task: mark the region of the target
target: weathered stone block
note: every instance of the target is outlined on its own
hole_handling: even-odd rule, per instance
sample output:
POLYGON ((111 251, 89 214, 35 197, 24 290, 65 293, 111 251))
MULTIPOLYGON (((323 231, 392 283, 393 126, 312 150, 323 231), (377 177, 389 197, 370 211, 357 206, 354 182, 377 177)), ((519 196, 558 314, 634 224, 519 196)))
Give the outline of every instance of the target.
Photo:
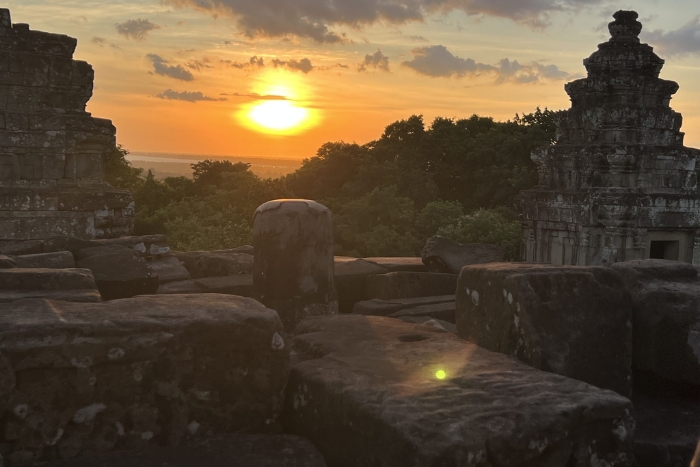
POLYGON ((251 299, 211 295, 141 297, 100 304, 84 304, 38 300, 25 300, 0 306, 0 378, 1 444, 8 459, 15 453, 28 454, 28 461, 70 458, 83 454, 151 445, 178 445, 186 438, 207 433, 244 432, 263 432, 275 429, 288 373, 288 347, 278 315, 251 299))
POLYGON ((336 288, 340 313, 350 313, 356 303, 365 299, 365 280, 370 275, 386 273, 388 270, 366 260, 348 257, 334 257, 334 284, 336 288))
POLYGON ((369 299, 376 298, 386 300, 405 298, 425 297, 443 295, 454 294, 457 283, 458 274, 427 273, 407 272, 393 272, 391 273, 368 276, 365 283, 366 291, 366 297, 369 299))
POLYGON ((512 355, 533 367, 573 378, 629 396, 632 382, 632 317, 631 298, 619 274, 610 268, 600 267, 561 267, 515 263, 495 263, 465 267, 460 275, 456 300, 456 321, 460 336, 490 350, 512 355))
POLYGON ((421 253, 422 262, 426 265, 427 270, 431 272, 459 274, 462 268, 467 265, 478 264, 504 261, 504 248, 499 246, 484 244, 459 244, 447 238, 439 236, 435 236, 428 240, 421 253))
POLYGON ((331 212, 328 208, 314 201, 306 200, 274 200, 263 204, 256 209, 253 221, 254 264, 253 275, 255 297, 267 306, 278 312, 287 330, 293 330, 297 323, 307 316, 338 314, 337 295, 334 284, 333 227, 331 212))
POLYGON ((353 308, 353 314, 377 316, 387 316, 398 311, 405 310, 426 305, 450 303, 455 304, 455 295, 444 295, 442 296, 422 297, 414 298, 387 300, 375 299, 358 302, 353 308))
POLYGON ((211 277, 235 275, 240 274, 252 274, 253 270, 254 259, 253 255, 242 253, 232 250, 218 250, 220 251, 173 252, 174 256, 183 263, 185 267, 190 273, 191 277, 196 279, 206 277, 211 277))
POLYGON ((391 318, 416 317, 427 317, 455 324, 455 302, 447 302, 445 303, 422 305, 397 311, 387 316, 391 318))
POLYGON ((159 282, 161 285, 177 281, 185 281, 190 279, 190 275, 188 271, 177 258, 173 256, 159 258, 148 262, 149 265, 158 276, 159 282))
POLYGON ((16 256, 13 257, 17 263, 17 267, 22 268, 62 269, 76 268, 75 260, 73 256, 70 252, 66 251, 65 252, 47 253, 41 253, 28 255, 16 256))
POLYGON ((366 261, 381 267, 385 269, 389 272, 407 271, 408 272, 428 272, 425 265, 420 257, 370 257, 368 258, 362 258, 366 261))
POLYGON ((633 306, 634 338, 634 367, 650 376, 658 378, 700 386, 700 278, 697 270, 694 266, 674 261, 658 260, 646 260, 624 262, 613 265, 613 269, 622 276, 630 293, 633 306))
POLYGON ((290 374, 283 418, 287 431, 310 439, 324 456, 328 465, 336 467, 365 465, 428 466, 486 465, 513 466, 632 466, 633 425, 632 402, 612 392, 599 389, 585 383, 534 369, 503 355, 482 349, 451 334, 424 325, 413 325, 389 318, 345 315, 309 318, 298 326, 293 346, 299 359, 290 374))
POLYGON ((44 298, 56 300, 79 302, 100 302, 101 298, 91 272, 83 269, 34 269, 14 268, 12 269, 0 269, 0 303, 12 302, 27 298, 44 298))
POLYGON ((253 297, 253 279, 252 274, 242 275, 203 278, 198 279, 173 282, 159 286, 156 294, 181 294, 208 293, 227 294, 248 297, 253 297))
POLYGON ((182 446, 162 447, 152 447, 136 451, 123 451, 107 454, 88 456, 84 458, 49 462, 41 465, 43 467, 199 467, 203 466, 216 467, 326 467, 323 457, 309 441, 303 438, 289 435, 253 434, 228 434, 194 441, 182 446))
POLYGON ((137 252, 125 248, 121 250, 114 250, 87 257, 76 262, 78 267, 92 270, 99 291, 105 300, 112 300, 122 298, 127 298, 139 295, 155 294, 159 285, 158 277, 148 264, 137 252))

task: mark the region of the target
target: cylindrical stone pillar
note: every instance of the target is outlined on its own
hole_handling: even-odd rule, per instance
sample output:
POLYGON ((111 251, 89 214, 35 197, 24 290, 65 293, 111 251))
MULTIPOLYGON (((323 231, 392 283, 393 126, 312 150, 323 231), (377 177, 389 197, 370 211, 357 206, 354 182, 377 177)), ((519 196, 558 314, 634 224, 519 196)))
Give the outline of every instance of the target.
POLYGON ((333 226, 331 211, 314 200, 272 200, 258 207, 254 215, 253 237, 254 251, 254 293, 256 298, 268 307, 277 311, 287 331, 292 331, 301 320, 308 316, 338 314, 337 296, 334 286, 333 226))

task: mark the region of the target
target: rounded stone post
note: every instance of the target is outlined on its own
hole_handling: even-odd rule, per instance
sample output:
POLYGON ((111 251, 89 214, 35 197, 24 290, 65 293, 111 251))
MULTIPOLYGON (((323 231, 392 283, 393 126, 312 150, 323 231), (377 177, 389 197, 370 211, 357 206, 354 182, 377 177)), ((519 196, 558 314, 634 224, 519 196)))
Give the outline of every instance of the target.
POLYGON ((254 214, 253 236, 254 252, 254 295, 260 302, 277 311, 287 331, 292 331, 305 316, 338 314, 337 296, 334 286, 334 268, 332 215, 329 209, 313 200, 270 200, 259 207, 254 214))

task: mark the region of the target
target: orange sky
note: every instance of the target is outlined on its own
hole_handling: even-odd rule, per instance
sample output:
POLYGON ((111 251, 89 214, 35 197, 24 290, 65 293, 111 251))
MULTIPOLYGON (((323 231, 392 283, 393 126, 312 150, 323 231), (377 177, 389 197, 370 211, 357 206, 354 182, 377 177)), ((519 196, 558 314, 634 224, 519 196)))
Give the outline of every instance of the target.
POLYGON ((645 0, 628 5, 600 0, 503 0, 495 3, 476 0, 308 0, 302 4, 293 0, 257 0, 255 9, 249 0, 9 0, 13 21, 29 23, 32 29, 71 35, 79 40, 76 58, 90 62, 96 70, 95 94, 87 109, 97 116, 112 119, 118 129, 118 142, 133 151, 302 158, 312 156, 323 142, 340 140, 363 143, 379 137, 387 123, 421 113, 428 123, 436 116, 463 118, 475 113, 504 120, 539 106, 555 109, 568 108, 568 98, 563 89, 564 82, 583 76, 582 62, 607 36, 605 25, 618 8, 635 8, 646 28, 642 35, 667 62, 661 77, 678 81, 681 89, 672 102, 674 109, 683 113, 687 145, 700 147, 700 8, 695 1, 674 1, 672 5, 645 0), (255 116, 277 130, 252 123, 251 110, 259 106, 255 116), (302 120, 293 130, 280 130, 287 120, 302 120))

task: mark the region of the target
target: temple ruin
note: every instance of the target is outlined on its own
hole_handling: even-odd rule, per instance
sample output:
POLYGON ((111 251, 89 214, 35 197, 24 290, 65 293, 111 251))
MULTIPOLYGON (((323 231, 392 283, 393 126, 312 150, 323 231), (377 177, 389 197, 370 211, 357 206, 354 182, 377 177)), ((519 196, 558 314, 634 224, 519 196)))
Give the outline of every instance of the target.
POLYGON ((679 87, 677 83, 658 78, 664 63, 649 45, 640 43, 638 36, 643 28, 635 11, 618 11, 609 25, 611 40, 598 46, 599 50, 583 61, 589 77, 568 83, 565 88, 571 99, 571 109, 558 113, 558 131, 556 144, 531 154, 539 173, 538 187, 522 192, 523 220, 523 260, 561 265, 603 265, 629 260, 653 258, 676 260, 700 265, 700 195, 698 191, 696 164, 700 150, 683 147, 682 116, 668 106, 679 87))
POLYGON ((133 227, 133 197, 128 191, 115 189, 104 182, 104 158, 114 150, 116 129, 109 120, 94 118, 84 109, 92 95, 94 72, 88 63, 71 59, 77 44, 76 39, 63 35, 32 31, 27 24, 12 24, 9 10, 0 8, 0 241, 43 239, 59 235, 88 239, 117 237, 130 233, 133 227))

